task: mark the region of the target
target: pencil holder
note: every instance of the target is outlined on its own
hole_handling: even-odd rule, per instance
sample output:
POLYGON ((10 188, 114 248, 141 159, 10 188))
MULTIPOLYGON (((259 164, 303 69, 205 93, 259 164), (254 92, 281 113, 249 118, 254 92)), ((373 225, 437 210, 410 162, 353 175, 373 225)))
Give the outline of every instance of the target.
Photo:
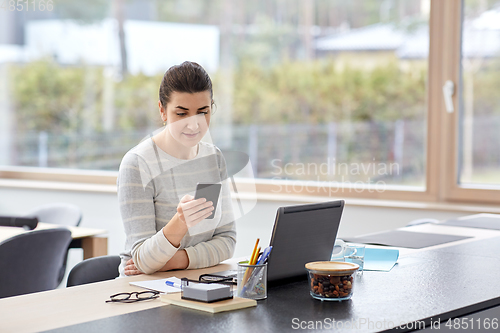
POLYGON ((267 299, 267 262, 263 264, 257 265, 250 265, 246 262, 239 262, 237 269, 237 296, 239 297, 252 299, 256 300, 267 299))

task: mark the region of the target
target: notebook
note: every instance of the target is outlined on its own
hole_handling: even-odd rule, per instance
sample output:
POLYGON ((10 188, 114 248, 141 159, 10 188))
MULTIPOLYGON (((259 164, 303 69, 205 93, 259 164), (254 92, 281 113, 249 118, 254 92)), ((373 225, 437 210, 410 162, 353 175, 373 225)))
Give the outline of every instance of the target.
POLYGON ((215 313, 222 312, 251 307, 255 307, 258 301, 250 299, 235 297, 231 299, 216 302, 212 303, 207 303, 188 300, 182 299, 180 292, 175 294, 165 294, 160 296, 160 300, 165 303, 169 304, 193 309, 207 312, 211 313, 215 313))
POLYGON ((174 277, 170 277, 170 278, 151 280, 132 282, 129 283, 132 285, 147 289, 152 290, 158 291, 162 293, 180 293, 182 289, 175 287, 166 285, 166 281, 170 281, 177 284, 181 285, 181 279, 174 277))

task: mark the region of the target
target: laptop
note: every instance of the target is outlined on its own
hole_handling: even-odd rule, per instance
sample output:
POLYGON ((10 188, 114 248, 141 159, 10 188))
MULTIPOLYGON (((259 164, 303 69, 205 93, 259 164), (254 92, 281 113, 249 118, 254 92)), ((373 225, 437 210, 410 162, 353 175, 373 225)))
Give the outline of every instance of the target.
MULTIPOLYGON (((329 261, 332 252, 339 227, 344 206, 343 200, 320 203, 297 205, 278 208, 270 243, 273 248, 268 259, 268 268, 267 277, 269 282, 292 278, 306 277, 305 263, 316 261, 329 261)), ((213 273, 217 275, 236 278, 236 270, 213 273)))
POLYGON ((344 205, 343 200, 329 202, 282 207, 278 209, 270 243, 273 247, 268 260, 268 282, 289 278, 306 276, 305 264, 314 261, 329 261, 331 256, 340 223, 344 205))

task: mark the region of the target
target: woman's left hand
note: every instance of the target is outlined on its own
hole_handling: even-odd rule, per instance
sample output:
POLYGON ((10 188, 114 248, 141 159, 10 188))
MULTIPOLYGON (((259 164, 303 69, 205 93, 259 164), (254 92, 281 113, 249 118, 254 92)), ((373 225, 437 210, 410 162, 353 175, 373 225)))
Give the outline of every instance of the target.
POLYGON ((124 270, 125 275, 129 276, 131 275, 135 275, 144 274, 144 273, 137 269, 134 263, 133 259, 131 259, 127 261, 124 270))

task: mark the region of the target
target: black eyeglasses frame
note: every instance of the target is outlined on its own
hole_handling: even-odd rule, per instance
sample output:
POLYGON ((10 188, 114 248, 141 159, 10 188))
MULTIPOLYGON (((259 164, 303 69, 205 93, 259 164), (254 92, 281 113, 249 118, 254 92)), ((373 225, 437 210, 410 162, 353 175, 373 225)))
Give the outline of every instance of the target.
POLYGON ((148 300, 155 299, 159 297, 160 292, 152 290, 147 290, 149 291, 136 292, 124 293, 120 293, 113 295, 110 296, 110 299, 105 301, 107 303, 131 303, 148 300), (128 296, 127 298, 119 299, 113 299, 116 297, 121 295, 128 296), (139 296, 145 294, 151 294, 151 296, 143 298, 139 298, 141 297, 139 296), (134 295, 136 295, 136 298, 130 298, 134 295))

